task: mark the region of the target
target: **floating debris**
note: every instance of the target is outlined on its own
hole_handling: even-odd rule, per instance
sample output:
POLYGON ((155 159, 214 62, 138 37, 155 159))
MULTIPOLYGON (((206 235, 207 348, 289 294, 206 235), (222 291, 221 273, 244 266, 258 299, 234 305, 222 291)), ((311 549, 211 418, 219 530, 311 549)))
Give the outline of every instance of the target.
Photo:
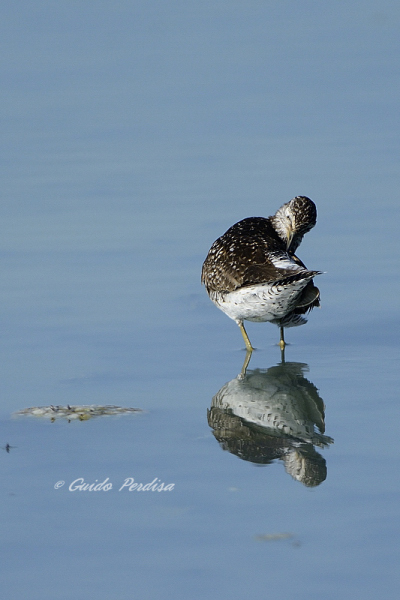
POLYGON ((8 453, 10 453, 10 449, 16 448, 15 446, 11 446, 8 442, 4 447, 0 447, 3 449, 8 453))
POLYGON ((111 405, 102 406, 96 405, 89 405, 63 406, 59 405, 55 406, 51 405, 40 407, 32 407, 23 409, 14 413, 14 416, 30 416, 48 418, 53 422, 58 419, 67 419, 69 423, 72 420, 78 420, 83 421, 88 420, 94 417, 105 416, 111 416, 141 412, 143 410, 136 408, 122 407, 111 405))
POLYGON ((294 534, 290 533, 276 533, 272 534, 260 534, 255 536, 256 541, 278 541, 282 540, 293 539, 294 538, 294 534))

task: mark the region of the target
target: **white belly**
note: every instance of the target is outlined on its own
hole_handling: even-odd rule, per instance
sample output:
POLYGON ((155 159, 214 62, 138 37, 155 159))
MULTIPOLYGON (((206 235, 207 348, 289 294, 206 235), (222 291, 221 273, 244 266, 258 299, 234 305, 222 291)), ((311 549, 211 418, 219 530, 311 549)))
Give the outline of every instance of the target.
POLYGON ((296 300, 308 281, 303 281, 292 282, 288 285, 270 284, 258 284, 251 286, 247 286, 228 293, 210 292, 210 299, 228 316, 237 322, 245 320, 257 322, 265 322, 283 318, 289 312, 296 306, 296 300))

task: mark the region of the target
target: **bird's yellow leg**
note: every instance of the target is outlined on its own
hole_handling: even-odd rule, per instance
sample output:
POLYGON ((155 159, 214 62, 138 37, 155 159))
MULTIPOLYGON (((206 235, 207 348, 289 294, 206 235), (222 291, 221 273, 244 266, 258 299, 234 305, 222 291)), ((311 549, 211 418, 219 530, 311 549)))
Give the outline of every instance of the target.
POLYGON ((245 329, 242 321, 239 321, 238 324, 239 327, 246 345, 246 350, 251 353, 253 350, 250 340, 245 329))
POLYGON ((280 340, 279 345, 282 351, 285 349, 286 344, 284 338, 284 328, 282 327, 280 327, 280 340))

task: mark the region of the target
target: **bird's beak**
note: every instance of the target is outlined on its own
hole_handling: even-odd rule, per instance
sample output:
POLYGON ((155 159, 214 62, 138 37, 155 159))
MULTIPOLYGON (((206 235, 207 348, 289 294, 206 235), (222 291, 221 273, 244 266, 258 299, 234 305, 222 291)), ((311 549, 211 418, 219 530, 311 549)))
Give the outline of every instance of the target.
POLYGON ((294 235, 294 230, 291 228, 293 227, 288 227, 286 231, 287 243, 287 251, 289 251, 294 235))

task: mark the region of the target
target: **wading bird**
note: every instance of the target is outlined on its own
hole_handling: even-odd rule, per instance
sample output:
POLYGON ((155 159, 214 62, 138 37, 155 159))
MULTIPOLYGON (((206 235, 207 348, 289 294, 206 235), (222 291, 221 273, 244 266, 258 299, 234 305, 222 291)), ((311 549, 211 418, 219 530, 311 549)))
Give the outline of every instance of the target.
POLYGON ((284 328, 301 325, 308 321, 302 316, 314 307, 319 306, 319 291, 313 282, 313 278, 322 272, 308 270, 300 259, 294 254, 301 242, 304 235, 315 226, 317 213, 315 205, 308 197, 298 196, 282 206, 272 217, 251 217, 240 221, 227 230, 224 234, 213 243, 203 265, 201 279, 213 303, 238 324, 244 339, 247 351, 252 352, 253 348, 242 321, 264 322, 268 321, 277 325, 280 329, 280 348, 285 349, 284 328))

